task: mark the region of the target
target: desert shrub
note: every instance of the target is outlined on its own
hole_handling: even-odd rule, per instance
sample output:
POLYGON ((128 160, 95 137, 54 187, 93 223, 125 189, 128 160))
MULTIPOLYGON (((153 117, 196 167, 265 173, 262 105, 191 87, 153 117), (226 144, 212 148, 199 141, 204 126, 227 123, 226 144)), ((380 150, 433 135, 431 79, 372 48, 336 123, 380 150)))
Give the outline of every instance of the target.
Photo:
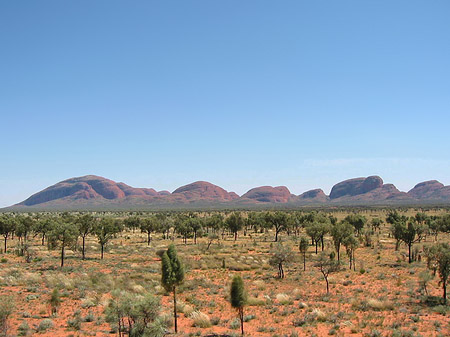
POLYGON ((159 315, 160 309, 160 302, 158 298, 150 294, 143 296, 133 294, 122 291, 113 291, 113 297, 110 301, 105 311, 106 320, 114 329, 115 325, 120 333, 125 333, 129 335, 138 336, 146 335, 158 337, 164 335, 167 324, 167 319, 159 315))
POLYGON ((236 318, 232 320, 230 324, 230 328, 234 330, 236 330, 240 328, 240 324, 241 324, 239 319, 237 318, 236 318))
POLYGON ((247 305, 252 306, 261 306, 266 304, 266 303, 265 299, 257 297, 255 297, 249 296, 247 300, 247 305))
POLYGON ((30 329, 29 324, 25 320, 19 325, 18 330, 18 335, 21 336, 26 336, 28 333, 30 329))
POLYGON ((194 322, 194 326, 202 328, 207 328, 212 326, 209 316, 199 311, 195 311, 191 313, 190 317, 194 322))
POLYGON ((14 303, 12 297, 6 296, 1 296, 0 299, 0 304, 1 302, 0 309, 0 336, 7 336, 9 324, 8 325, 9 318, 13 312, 14 308, 14 303))
POLYGON ((50 319, 43 319, 39 324, 37 330, 39 332, 44 332, 48 330, 49 329, 53 328, 54 324, 52 320, 50 319))
POLYGON ((292 301, 289 295, 282 293, 276 295, 276 298, 279 303, 283 305, 292 304, 292 301))

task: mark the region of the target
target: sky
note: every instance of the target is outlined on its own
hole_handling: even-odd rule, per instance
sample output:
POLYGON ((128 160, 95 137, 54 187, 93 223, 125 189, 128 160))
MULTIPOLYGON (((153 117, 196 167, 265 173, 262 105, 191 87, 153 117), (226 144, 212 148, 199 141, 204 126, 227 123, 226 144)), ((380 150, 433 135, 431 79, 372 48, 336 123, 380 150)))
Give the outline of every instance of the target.
POLYGON ((197 180, 206 180, 239 194, 260 185, 286 185, 295 195, 314 188, 322 188, 327 194, 335 183, 349 178, 376 175, 406 191, 419 182, 434 179, 450 185, 450 42, 450 2, 446 0, 424 1, 411 0, 269 1, 258 0, 126 1, 105 0, 45 1, 1 1, 0 9, 0 207, 17 203, 44 188, 70 177, 94 174, 137 187, 152 187, 158 190, 171 190, 197 180))

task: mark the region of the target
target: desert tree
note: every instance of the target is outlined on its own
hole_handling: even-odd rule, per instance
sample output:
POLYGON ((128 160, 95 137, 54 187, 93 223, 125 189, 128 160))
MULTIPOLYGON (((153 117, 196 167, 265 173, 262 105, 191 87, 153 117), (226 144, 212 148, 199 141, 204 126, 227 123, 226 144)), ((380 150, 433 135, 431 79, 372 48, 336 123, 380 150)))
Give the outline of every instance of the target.
POLYGON ((82 240, 82 260, 85 260, 85 241, 87 236, 92 232, 94 227, 95 227, 96 218, 89 214, 83 214, 85 215, 80 215, 76 220, 76 222, 79 234, 81 236, 82 240))
POLYGON ((166 330, 167 325, 165 319, 160 316, 160 300, 151 294, 147 294, 140 296, 123 291, 113 290, 111 298, 105 310, 106 321, 117 328, 119 337, 129 336, 133 337, 143 336, 162 337, 168 334, 166 330))
POLYGON ((48 301, 50 308, 50 312, 51 316, 53 316, 57 315, 57 312, 61 302, 59 291, 57 288, 54 288, 52 292, 48 301))
POLYGON ((335 225, 331 226, 331 234, 337 255, 338 261, 340 261, 340 247, 344 240, 352 235, 354 231, 354 227, 348 222, 344 220, 344 221, 337 222, 335 225))
POLYGON ((205 221, 205 225, 209 232, 209 228, 210 229, 214 232, 212 233, 217 233, 218 230, 223 227, 223 216, 220 214, 214 214, 211 216, 207 217, 205 221))
POLYGON ((374 231, 377 230, 379 231, 382 225, 383 225, 383 221, 379 218, 373 218, 371 221, 371 226, 374 231))
POLYGON ((232 281, 230 291, 230 298, 231 306, 237 310, 240 321, 241 329, 241 334, 244 335, 244 308, 247 303, 247 296, 242 278, 239 275, 235 275, 232 281))
POLYGON ((353 264, 353 270, 355 270, 356 269, 355 264, 355 252, 358 247, 359 247, 359 243, 357 239, 355 238, 353 234, 351 234, 351 235, 344 238, 342 242, 346 249, 347 254, 349 258, 349 269, 351 269, 353 264))
POLYGON ((3 236, 4 240, 4 253, 8 252, 7 251, 7 241, 9 237, 13 234, 16 229, 16 220, 13 216, 7 215, 3 215, 1 216, 0 217, 0 234, 3 236))
POLYGON ((159 224, 158 218, 155 216, 150 216, 152 217, 145 218, 140 221, 140 229, 142 233, 146 233, 147 235, 147 245, 150 245, 151 241, 151 234, 156 231, 158 230, 159 224))
POLYGON ((15 306, 15 304, 13 298, 9 296, 0 296, 0 304, 1 302, 0 309, 0 336, 8 336, 9 324, 9 319, 10 317, 13 313, 15 306))
POLYGON ((197 244, 197 238, 198 234, 202 231, 203 226, 203 222, 201 218, 195 217, 190 217, 187 222, 187 226, 191 227, 190 228, 190 230, 193 234, 194 242, 194 244, 197 244))
POLYGON ((19 241, 23 241, 23 244, 27 242, 29 232, 34 228, 35 224, 35 220, 32 216, 28 215, 22 215, 17 217, 17 223, 15 231, 16 234, 19 239, 19 241))
POLYGON ((43 216, 35 222, 34 226, 33 231, 35 234, 35 236, 39 234, 41 235, 41 245, 43 246, 45 245, 45 241, 47 234, 52 229, 53 221, 54 223, 54 218, 50 216, 43 216))
POLYGON ((356 233, 359 236, 362 230, 367 222, 367 218, 365 216, 358 214, 351 214, 347 216, 346 216, 344 220, 353 226, 356 233))
POLYGON ((303 236, 300 239, 299 246, 299 250, 303 257, 303 262, 304 272, 306 269, 306 255, 308 248, 309 243, 307 238, 303 236))
POLYGON ((101 247, 101 259, 105 258, 104 257, 104 251, 105 247, 116 235, 122 231, 122 226, 119 221, 112 218, 102 218, 101 220, 96 222, 93 231, 101 247))
POLYGON ((426 233, 426 226, 417 222, 414 218, 407 222, 406 226, 401 223, 401 227, 399 229, 400 234, 400 238, 408 247, 408 262, 411 263, 412 259, 411 252, 413 244, 420 241, 426 233))
POLYGON ((219 236, 215 233, 209 233, 208 236, 208 244, 206 250, 208 251, 211 245, 215 240, 219 241, 219 236))
POLYGON ((440 279, 440 284, 442 285, 443 293, 443 300, 445 305, 447 302, 447 287, 448 281, 450 274, 450 247, 448 243, 440 243, 426 249, 426 253, 429 260, 428 263, 428 268, 433 270, 433 274, 435 274, 437 269, 440 279))
POLYGON ((267 222, 267 227, 269 227, 274 228, 275 232, 275 235, 274 242, 278 242, 279 235, 280 233, 288 228, 288 216, 286 212, 277 211, 275 212, 267 212, 264 217, 266 224, 267 222))
POLYGON ((271 265, 276 266, 278 269, 278 278, 282 279, 285 276, 284 271, 283 265, 289 262, 293 259, 293 253, 290 246, 286 245, 283 245, 280 241, 271 252, 271 256, 269 261, 271 265))
POLYGON ((443 296, 444 304, 447 304, 447 285, 450 273, 450 248, 448 244, 442 244, 442 248, 440 253, 438 256, 438 268, 440 279, 442 285, 443 291, 443 296))
POLYGON ((173 244, 168 247, 166 252, 162 256, 162 271, 161 282, 165 290, 173 294, 173 304, 174 322, 175 332, 178 333, 177 318, 177 301, 176 297, 177 287, 183 283, 184 279, 184 267, 182 262, 178 257, 176 249, 173 244))
POLYGON ((136 229, 140 229, 142 220, 140 217, 136 216, 130 216, 125 219, 124 220, 124 227, 134 232, 136 229))
POLYGON ((442 216, 438 219, 437 220, 437 224, 440 232, 449 233, 450 233, 450 214, 447 214, 442 216))
POLYGON ((319 256, 319 258, 315 264, 315 266, 319 269, 323 276, 326 282, 327 295, 328 293, 329 295, 329 280, 328 278, 330 274, 339 270, 340 269, 340 265, 339 261, 335 260, 333 254, 329 255, 324 252, 322 252, 319 256))
POLYGON ((238 231, 242 229, 244 225, 244 220, 242 216, 239 212, 234 212, 225 220, 227 228, 231 231, 230 232, 234 234, 234 239, 236 242, 238 234, 238 231))
POLYGON ((65 253, 65 248, 74 243, 75 243, 78 236, 78 231, 74 223, 66 221, 62 218, 54 218, 51 224, 51 229, 48 234, 49 245, 53 247, 59 245, 60 245, 61 249, 61 267, 65 266, 64 265, 65 253))

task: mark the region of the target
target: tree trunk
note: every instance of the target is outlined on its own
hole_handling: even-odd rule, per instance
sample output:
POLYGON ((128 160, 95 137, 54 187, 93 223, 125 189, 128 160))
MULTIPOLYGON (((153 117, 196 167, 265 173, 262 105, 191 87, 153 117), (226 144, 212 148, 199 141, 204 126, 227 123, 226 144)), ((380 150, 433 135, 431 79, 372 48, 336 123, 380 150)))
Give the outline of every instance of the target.
POLYGON ((6 255, 7 249, 7 236, 4 236, 4 252, 6 255))
POLYGON ((448 304, 447 303, 447 282, 445 282, 445 280, 442 282, 443 286, 443 293, 444 305, 448 304))
POLYGON ((315 252, 317 256, 318 253, 318 241, 315 241, 315 252))
POLYGON ((408 262, 411 263, 412 263, 411 252, 411 248, 412 244, 410 242, 408 245, 408 262))
POLYGON ((238 240, 237 239, 237 231, 233 234, 235 234, 234 237, 234 241, 238 240))
POLYGON ((177 307, 176 294, 176 287, 173 287, 173 295, 174 311, 174 321, 175 333, 179 332, 178 331, 177 322, 177 310, 176 305, 177 307))
POLYGON ((327 289, 327 294, 329 294, 329 284, 328 279, 329 278, 325 277, 327 289))
POLYGON ((151 239, 151 234, 149 231, 147 234, 147 241, 148 247, 150 245, 151 239))
POLYGON ((64 251, 65 245, 63 241, 62 245, 61 256, 61 269, 64 265, 64 251))
POLYGON ((43 234, 42 237, 42 246, 46 245, 45 244, 45 234, 43 234))
POLYGON ((197 244, 197 233, 198 232, 194 231, 194 244, 197 244))
POLYGON ((241 334, 244 335, 244 320, 243 307, 239 308, 239 313, 241 324, 241 334))
POLYGON ((83 236, 82 239, 82 260, 85 260, 85 236, 83 236))
POLYGON ((303 253, 303 257, 304 271, 306 271, 306 253, 303 253))
POLYGON ((275 240, 273 241, 277 242, 278 240, 278 236, 279 232, 276 228, 275 240))
POLYGON ((104 244, 101 244, 101 259, 103 259, 104 255, 104 244))

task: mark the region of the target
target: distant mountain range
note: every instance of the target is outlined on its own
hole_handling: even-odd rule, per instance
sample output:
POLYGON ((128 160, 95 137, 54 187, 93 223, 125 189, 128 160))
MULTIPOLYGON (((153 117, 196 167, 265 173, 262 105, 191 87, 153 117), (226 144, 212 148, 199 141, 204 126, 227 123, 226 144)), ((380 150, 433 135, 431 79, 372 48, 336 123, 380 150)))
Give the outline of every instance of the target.
POLYGON ((380 177, 374 176, 345 180, 334 185, 328 197, 321 189, 310 190, 299 195, 292 194, 287 187, 283 186, 274 187, 270 186, 264 186, 253 188, 241 196, 233 192, 229 192, 219 186, 203 181, 199 181, 180 187, 171 193, 167 191, 157 191, 151 188, 136 188, 101 177, 91 175, 64 180, 31 196, 22 202, 8 208, 17 210, 94 209, 141 209, 206 207, 227 208, 246 208, 272 206, 276 205, 290 207, 312 205, 310 206, 343 205, 407 205, 430 204, 450 204, 450 186, 446 186, 435 180, 421 182, 408 192, 401 192, 392 184, 385 184, 380 177))

